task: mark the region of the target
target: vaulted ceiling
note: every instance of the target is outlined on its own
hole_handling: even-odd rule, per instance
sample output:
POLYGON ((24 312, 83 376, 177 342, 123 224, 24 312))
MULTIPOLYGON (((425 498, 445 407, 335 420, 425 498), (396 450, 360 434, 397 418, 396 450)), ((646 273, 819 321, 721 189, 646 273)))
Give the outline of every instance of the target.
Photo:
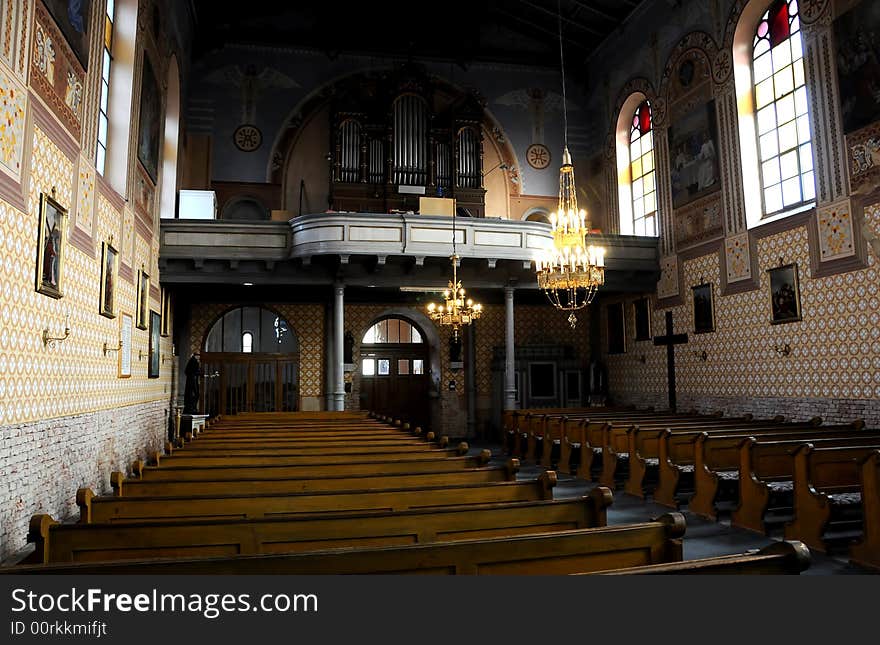
POLYGON ((566 61, 576 69, 645 0, 380 0, 356 2, 310 1, 278 2, 263 0, 191 0, 196 22, 195 58, 228 43, 247 43, 309 48, 324 51, 331 58, 344 53, 447 60, 465 67, 474 62, 502 62, 559 67, 558 27, 561 16, 566 61))

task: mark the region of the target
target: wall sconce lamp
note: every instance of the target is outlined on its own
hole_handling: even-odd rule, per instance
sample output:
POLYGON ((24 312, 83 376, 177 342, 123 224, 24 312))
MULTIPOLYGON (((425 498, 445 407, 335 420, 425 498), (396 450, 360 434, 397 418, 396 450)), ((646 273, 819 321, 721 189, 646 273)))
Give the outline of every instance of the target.
POLYGON ((140 361, 149 356, 150 355, 142 350, 139 350, 138 355, 138 360, 140 361))
POLYGON ((782 356, 786 357, 790 355, 792 351, 789 343, 785 343, 784 345, 778 346, 773 347, 774 351, 782 356))
POLYGON ((707 353, 704 349, 703 351, 695 351, 693 352, 696 357, 702 362, 706 362, 708 357, 707 353))
POLYGON ((637 359, 639 363, 645 364, 646 362, 646 356, 643 354, 642 354, 637 359))
POLYGON ((162 353, 161 356, 161 363, 163 364, 167 361, 168 361, 172 360, 173 356, 173 352, 171 357, 169 357, 166 353, 162 353))
POLYGON ((119 352, 122 347, 122 341, 120 340, 117 347, 113 347, 109 346, 107 342, 104 342, 102 348, 103 354, 105 357, 108 353, 115 352, 119 352))
POLYGON ((64 335, 60 337, 54 337, 50 336, 49 328, 47 327, 42 330, 42 339, 45 347, 49 347, 54 348, 57 343, 65 341, 69 336, 71 331, 70 326, 70 313, 68 312, 65 319, 65 324, 64 335))

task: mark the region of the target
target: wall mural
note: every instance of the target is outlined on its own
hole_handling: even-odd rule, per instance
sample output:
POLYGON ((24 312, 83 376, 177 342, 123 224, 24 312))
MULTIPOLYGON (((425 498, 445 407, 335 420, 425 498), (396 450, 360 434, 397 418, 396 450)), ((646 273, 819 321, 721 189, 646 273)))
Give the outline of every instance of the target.
POLYGON ((88 68, 88 54, 89 38, 88 34, 89 10, 92 4, 89 0, 43 0, 46 7, 60 29, 65 39, 72 49, 84 70, 88 68))
POLYGON ((703 196, 720 189, 715 102, 712 100, 695 108, 675 121, 668 130, 673 197, 673 206, 677 209, 703 196))
POLYGON ((160 132, 161 96, 158 83, 149 58, 144 55, 141 90, 138 147, 138 157, 155 185, 156 182, 159 156, 160 132))
POLYGON ((834 24, 836 42, 838 47, 837 63, 844 127, 844 131, 848 133, 868 125, 880 119, 880 3, 864 1, 837 19, 834 24))

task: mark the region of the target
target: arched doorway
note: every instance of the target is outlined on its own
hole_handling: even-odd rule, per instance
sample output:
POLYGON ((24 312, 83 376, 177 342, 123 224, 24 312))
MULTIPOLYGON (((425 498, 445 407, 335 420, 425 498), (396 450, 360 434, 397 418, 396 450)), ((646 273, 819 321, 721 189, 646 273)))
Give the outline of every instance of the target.
POLYGON ((202 360, 205 383, 203 390, 203 408, 207 414, 234 414, 244 412, 296 411, 299 407, 298 369, 299 359, 297 338, 286 320, 271 310, 251 306, 232 309, 219 318, 208 331, 204 342, 202 360))
POLYGON ((363 335, 360 351, 360 408, 403 418, 413 424, 428 427, 430 416, 428 396, 429 382, 429 347, 421 330, 409 321, 398 317, 388 317, 375 322, 363 335))

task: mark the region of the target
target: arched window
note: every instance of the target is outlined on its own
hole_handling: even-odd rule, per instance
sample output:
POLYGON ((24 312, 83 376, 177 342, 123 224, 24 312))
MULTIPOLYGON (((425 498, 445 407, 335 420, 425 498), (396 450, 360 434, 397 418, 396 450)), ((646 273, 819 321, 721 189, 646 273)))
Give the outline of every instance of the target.
POLYGON ((402 344, 418 344, 424 342, 421 334, 418 329, 406 320, 398 318, 389 318, 380 321, 367 330, 363 338, 362 342, 366 344, 383 344, 387 343, 402 344))
POLYGON ((101 82, 96 153, 96 168, 98 173, 104 174, 106 162, 109 126, 109 119, 110 73, 112 61, 115 9, 115 0, 107 0, 104 21, 104 27, 102 57, 101 82))
POLYGON ((240 307, 229 311, 213 324, 206 338, 204 349, 206 353, 243 353, 288 354, 297 352, 297 340, 286 320, 270 310, 257 307, 240 307))
POLYGON ((815 185, 806 83, 797 0, 775 0, 762 16, 754 36, 752 65, 755 113, 764 216, 769 216, 811 201, 815 198, 815 185))
POLYGON ((733 64, 736 89, 744 203, 747 223, 751 227, 786 216, 812 205, 816 194, 807 84, 798 4, 796 0, 752 0, 742 9, 733 40, 733 64))
POLYGON ((652 114, 649 102, 645 99, 634 112, 630 131, 629 154, 630 185, 632 209, 632 234, 643 236, 656 236, 656 175, 655 170, 652 114))

